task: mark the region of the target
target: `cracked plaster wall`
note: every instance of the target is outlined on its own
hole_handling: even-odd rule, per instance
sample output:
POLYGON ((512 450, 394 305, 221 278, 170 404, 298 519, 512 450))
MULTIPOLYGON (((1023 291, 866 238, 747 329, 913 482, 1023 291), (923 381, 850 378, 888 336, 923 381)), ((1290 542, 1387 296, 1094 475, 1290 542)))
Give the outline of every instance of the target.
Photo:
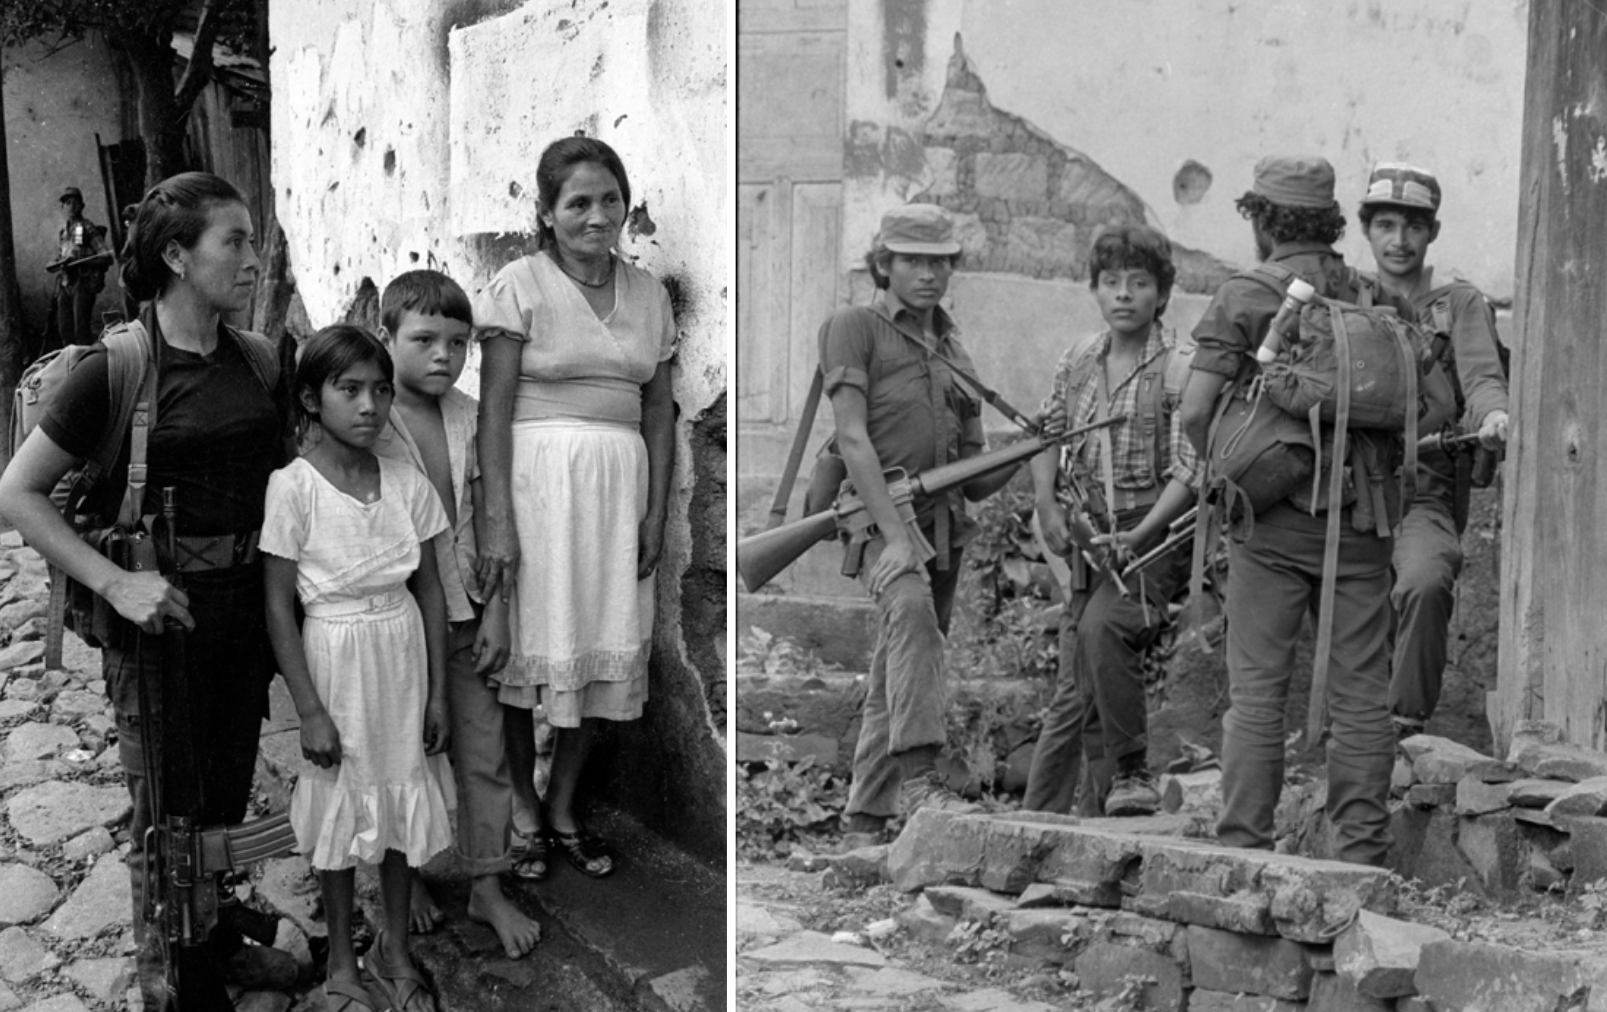
POLYGON ((1180 282, 1167 318, 1178 329, 1190 328, 1225 271, 1254 263, 1249 230, 1234 208, 1262 154, 1278 151, 1321 153, 1336 165, 1339 201, 1353 220, 1340 247, 1350 261, 1370 270, 1373 262, 1352 215, 1372 163, 1404 159, 1436 170, 1446 190, 1442 236, 1431 253, 1439 275, 1465 276, 1498 300, 1512 297, 1528 3, 1482 0, 1452 6, 1425 0, 1328 4, 1219 0, 1183 5, 1144 0, 1123 5, 1120 18, 1095 0, 1014 0, 1005 11, 985 0, 883 0, 848 6, 845 165, 842 261, 855 302, 868 298, 869 282, 859 264, 884 210, 912 198, 940 203, 956 213, 967 257, 951 288, 951 302, 982 372, 1015 404, 1035 404, 1044 392, 1043 368, 1069 343, 1103 327, 1086 282, 1087 246, 1100 223, 1142 219, 1162 228, 1180 248, 1180 282))
MULTIPOLYGON (((536 158, 549 141, 580 130, 613 144, 631 177, 633 210, 620 251, 665 281, 675 304, 680 340, 673 374, 679 428, 671 514, 660 573, 650 705, 645 720, 616 730, 597 779, 624 807, 705 856, 723 858, 725 827, 725 356, 729 266, 729 190, 725 176, 726 28, 724 7, 690 0, 578 0, 572 3, 496 0, 296 0, 271 6, 275 191, 298 289, 314 327, 372 311, 373 289, 415 266, 441 269, 474 293, 511 259, 533 248, 536 158)), ((472 359, 459 385, 473 393, 478 388, 478 363, 472 359)))

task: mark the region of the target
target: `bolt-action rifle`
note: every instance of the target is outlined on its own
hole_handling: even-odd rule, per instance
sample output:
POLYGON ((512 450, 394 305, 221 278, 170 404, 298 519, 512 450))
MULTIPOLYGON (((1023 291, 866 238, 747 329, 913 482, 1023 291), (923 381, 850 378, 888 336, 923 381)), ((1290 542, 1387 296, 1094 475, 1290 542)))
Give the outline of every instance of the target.
MULTIPOLYGON (((737 542, 737 567, 748 592, 756 591, 810 548, 838 532, 840 510, 835 506, 737 542)), ((1012 466, 1066 440, 1125 420, 1125 416, 1117 416, 1049 437, 1033 435, 1014 444, 912 475, 905 475, 901 469, 888 473, 891 480, 907 480, 911 500, 933 496, 1003 468, 1012 466)))

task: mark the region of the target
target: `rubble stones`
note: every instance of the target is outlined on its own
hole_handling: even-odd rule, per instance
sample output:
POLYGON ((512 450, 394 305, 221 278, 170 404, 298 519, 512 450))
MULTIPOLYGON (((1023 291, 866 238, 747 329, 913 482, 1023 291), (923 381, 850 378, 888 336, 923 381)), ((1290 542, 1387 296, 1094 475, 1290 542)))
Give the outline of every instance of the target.
POLYGON ((1075 958, 1074 965, 1081 987, 1103 997, 1119 990, 1132 978, 1147 979, 1140 994, 1138 1008, 1179 1012, 1187 1007, 1184 986, 1183 968, 1172 958, 1142 948, 1112 943, 1094 943, 1075 958))
POLYGON ((45 648, 43 642, 35 640, 14 643, 0 650, 0 670, 11 670, 38 661, 44 656, 45 648))
POLYGON ((62 850, 63 856, 69 860, 80 861, 106 853, 113 849, 115 843, 110 833, 103 826, 97 826, 64 843, 62 850))
POLYGON ((1404 800, 1406 804, 1412 807, 1422 809, 1437 808, 1455 803, 1458 793, 1458 786, 1450 784, 1413 784, 1406 791, 1404 800))
POLYGON ((1417 993, 1412 979, 1424 945, 1451 939, 1445 931, 1430 926, 1401 921, 1362 910, 1354 923, 1335 939, 1333 953, 1335 970, 1361 994, 1373 998, 1392 998, 1417 993))
POLYGON ((924 895, 918 897, 914 904, 900 911, 895 918, 900 927, 909 932, 912 937, 933 944, 939 944, 946 940, 958 922, 956 918, 946 916, 938 913, 924 895))
POLYGON ((34 846, 45 846, 68 838, 96 825, 109 825, 126 817, 132 809, 127 790, 121 787, 95 787, 79 783, 51 781, 19 791, 7 803, 7 813, 13 827, 34 846))
POLYGON ((76 995, 68 994, 62 994, 30 1004, 21 1010, 21 1012, 89 1012, 88 1008, 76 995))
POLYGON ((1265 938, 1192 925, 1188 930, 1187 943, 1193 982, 1198 987, 1210 990, 1246 992, 1275 998, 1304 999, 1309 994, 1313 971, 1302 946, 1283 938, 1265 938))
POLYGON ((1468 775, 1474 775, 1488 782, 1499 782, 1517 779, 1517 770, 1513 764, 1486 756, 1463 744, 1438 736, 1419 734, 1401 741, 1400 747, 1412 761, 1414 776, 1418 782, 1428 784, 1456 784, 1468 775))
POLYGON ((64 973, 98 1001, 109 1004, 127 988, 133 976, 133 961, 119 957, 100 958, 80 960, 66 967, 64 973))
POLYGON ((1476 776, 1466 776, 1456 785, 1454 800, 1457 815, 1480 815, 1500 811, 1510 806, 1511 785, 1506 783, 1489 784, 1476 776))
POLYGON ((1413 980, 1420 996, 1433 1008, 1455 1009, 1459 1012, 1552 1012, 1559 1008, 1576 1008, 1574 997, 1607 988, 1607 959, 1598 952, 1527 952, 1505 946, 1475 942, 1441 941, 1425 945, 1413 980))
POLYGON ((1530 777, 1577 782, 1607 775, 1607 754, 1561 742, 1545 743, 1531 738, 1515 736, 1508 760, 1530 777))
POLYGON ((1568 783, 1552 780, 1527 778, 1513 782, 1510 786, 1509 798, 1514 807, 1542 809, 1568 790, 1568 783))
POLYGON ((49 912, 59 899, 59 892, 50 877, 35 869, 21 864, 0 864, 0 926, 32 923, 49 912))
POLYGON ((1189 1012, 1306 1012, 1306 1003, 1262 996, 1228 992, 1223 992, 1197 988, 1190 995, 1189 1012))
POLYGON ((1561 815, 1596 816, 1607 810, 1607 776, 1595 776, 1576 783, 1569 787, 1545 808, 1546 814, 1554 818, 1561 815))
POLYGON ((82 690, 63 690, 52 703, 52 714, 59 719, 71 720, 96 714, 100 714, 107 708, 107 702, 104 697, 82 690))
POLYGON ((1089 929, 1086 917, 1073 909, 1015 909, 1003 915, 997 922, 1011 941, 1011 954, 1041 964, 1060 966, 1072 955, 1072 949, 1063 941, 1069 935, 1075 940, 1085 939, 1089 929))
POLYGON ((1015 909, 1015 903, 1010 899, 984 889, 956 886, 939 886, 925 889, 925 897, 939 914, 959 920, 991 923, 994 916, 1015 909))
POLYGON ((122 859, 114 852, 102 856, 72 895, 41 927, 53 936, 69 940, 91 938, 129 918, 132 900, 129 872, 122 859))
POLYGON ((1380 999, 1361 994, 1349 980, 1342 976, 1332 973, 1317 973, 1313 979, 1308 1007, 1319 1012, 1395 1012, 1396 1006, 1393 1000, 1380 999))

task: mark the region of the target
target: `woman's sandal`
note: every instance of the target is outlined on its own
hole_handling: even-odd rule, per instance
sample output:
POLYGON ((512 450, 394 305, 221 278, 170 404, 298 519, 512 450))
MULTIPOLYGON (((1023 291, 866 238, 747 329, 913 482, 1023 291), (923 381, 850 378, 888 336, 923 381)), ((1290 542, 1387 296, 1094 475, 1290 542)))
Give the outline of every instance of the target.
POLYGON ((360 985, 337 980, 326 980, 324 986, 325 996, 325 1005, 327 1012, 375 1012, 372 998, 366 989, 360 985))
POLYGON ((551 874, 551 854, 547 834, 541 829, 528 833, 512 828, 513 844, 511 850, 512 864, 510 870, 514 876, 522 880, 536 882, 545 881, 551 874))
POLYGON ((363 963, 376 988, 387 1001, 392 1012, 438 1012, 439 1008, 435 992, 429 981, 416 967, 392 967, 384 962, 383 949, 384 931, 376 931, 372 945, 364 955, 363 963))
POLYGON ((583 827, 578 827, 574 832, 564 833, 550 829, 550 838, 565 854, 570 863, 583 874, 593 878, 603 878, 613 874, 617 866, 617 857, 612 847, 600 837, 591 834, 583 827))

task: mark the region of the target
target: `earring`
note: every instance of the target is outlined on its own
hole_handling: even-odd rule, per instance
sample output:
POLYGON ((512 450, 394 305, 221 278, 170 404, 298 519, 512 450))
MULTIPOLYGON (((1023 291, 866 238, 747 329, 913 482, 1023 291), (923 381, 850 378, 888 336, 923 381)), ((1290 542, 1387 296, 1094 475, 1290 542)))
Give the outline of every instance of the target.
POLYGON ((182 280, 185 278, 185 269, 181 266, 178 271, 178 278, 182 280))

